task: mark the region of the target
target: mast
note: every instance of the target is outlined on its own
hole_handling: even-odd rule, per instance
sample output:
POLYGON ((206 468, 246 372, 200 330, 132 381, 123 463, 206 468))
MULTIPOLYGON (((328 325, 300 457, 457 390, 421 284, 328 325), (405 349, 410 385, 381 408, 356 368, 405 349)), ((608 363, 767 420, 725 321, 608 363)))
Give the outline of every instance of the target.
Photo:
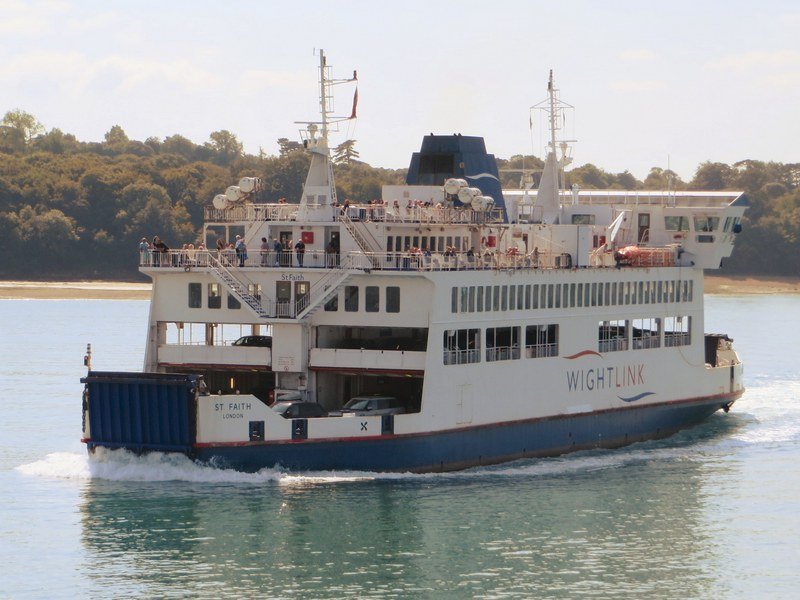
POLYGON ((333 170, 328 141, 331 126, 355 117, 355 98, 353 112, 350 117, 332 117, 333 107, 332 86, 344 83, 357 82, 356 71, 351 79, 333 79, 330 75, 324 50, 319 49, 319 95, 320 121, 295 122, 307 126, 299 131, 305 148, 312 156, 300 204, 301 208, 301 218, 329 218, 326 207, 335 205, 337 201, 333 170))
POLYGON ((327 142, 328 138, 328 94, 326 78, 326 69, 327 65, 324 50, 320 49, 320 106, 322 131, 321 138, 327 142))
POLYGON ((537 194, 536 204, 541 207, 543 221, 551 224, 557 222, 560 209, 560 192, 562 181, 563 168, 571 162, 568 143, 573 140, 558 140, 556 134, 559 127, 559 119, 563 117, 563 110, 572 106, 558 99, 554 82, 553 69, 549 73, 547 99, 530 108, 547 111, 550 133, 545 162, 537 194), (558 147, 561 147, 561 158, 558 157, 558 147))
MULTIPOLYGON (((557 113, 553 75, 553 70, 550 68, 548 84, 548 96, 550 108, 549 112, 550 130, 550 151, 555 157, 556 153, 556 123, 557 113)), ((559 184, 561 168, 560 168, 552 179, 553 194, 555 198, 559 198, 560 185, 559 184)))

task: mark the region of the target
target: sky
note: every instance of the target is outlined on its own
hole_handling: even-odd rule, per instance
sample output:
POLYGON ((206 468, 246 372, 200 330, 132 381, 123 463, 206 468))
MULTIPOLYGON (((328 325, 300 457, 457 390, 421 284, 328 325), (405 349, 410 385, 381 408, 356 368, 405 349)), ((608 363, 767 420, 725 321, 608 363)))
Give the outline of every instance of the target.
MULTIPOLYGON (((0 0, 0 115, 17 107, 33 114, 48 130, 56 127, 85 141, 100 141, 111 126, 120 125, 133 140, 179 134, 202 144, 212 131, 226 129, 236 134, 249 153, 277 154, 279 137, 300 141, 297 122, 318 119, 316 49, 324 48, 335 77, 347 77, 358 70, 359 117, 331 136, 331 145, 354 138, 362 160, 374 166, 403 169, 427 132, 484 136, 488 151, 503 159, 519 153, 542 156, 547 134, 537 113, 530 131, 530 107, 545 98, 548 73, 553 68, 561 98, 576 108, 568 112, 564 136, 575 139, 574 166, 590 163, 614 173, 626 170, 643 179, 652 167, 671 168, 687 181, 703 161, 735 162, 746 159, 800 163, 800 3, 789 1, 535 1, 487 0, 377 2, 145 0, 0 0)), ((340 86, 335 97, 337 113, 350 115, 353 89, 340 86)))

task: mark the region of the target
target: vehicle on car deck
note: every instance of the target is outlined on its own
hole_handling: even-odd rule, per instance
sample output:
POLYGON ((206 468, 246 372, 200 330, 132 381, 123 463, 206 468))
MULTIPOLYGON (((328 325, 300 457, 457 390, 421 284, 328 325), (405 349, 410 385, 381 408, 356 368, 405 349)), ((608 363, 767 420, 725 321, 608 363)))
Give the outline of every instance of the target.
POLYGON ((254 335, 247 335, 239 338, 232 343, 233 346, 264 347, 272 347, 272 336, 254 335))
POLYGON ((341 410, 342 415, 355 415, 359 416, 376 415, 388 415, 401 414, 406 412, 403 402, 392 396, 358 396, 350 399, 341 410))
POLYGON ((323 417, 328 416, 327 411, 320 405, 314 402, 296 401, 286 401, 284 402, 277 402, 270 407, 286 419, 323 417))

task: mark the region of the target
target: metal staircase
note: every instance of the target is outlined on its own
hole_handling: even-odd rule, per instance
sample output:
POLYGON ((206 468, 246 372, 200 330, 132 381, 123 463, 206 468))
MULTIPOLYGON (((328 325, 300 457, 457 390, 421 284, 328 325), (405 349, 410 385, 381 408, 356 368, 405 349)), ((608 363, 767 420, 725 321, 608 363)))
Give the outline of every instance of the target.
POLYGON ((334 183, 333 162, 328 155, 327 157, 327 161, 328 180, 330 188, 330 204, 335 207, 337 203, 337 196, 336 187, 334 183))
POLYGON ((260 299, 248 292, 248 286, 255 284, 244 276, 244 274, 240 275, 241 279, 233 274, 214 254, 209 252, 208 265, 215 278, 222 283, 230 290, 253 312, 260 318, 268 318, 271 316, 269 311, 265 308, 260 299))
POLYGON ((295 318, 299 320, 307 317, 312 314, 335 293, 348 278, 354 270, 363 270, 363 267, 359 267, 356 260, 352 257, 347 257, 340 266, 335 267, 332 271, 313 285, 309 291, 309 295, 300 300, 295 303, 295 318))
POLYGON ((347 230, 354 239, 364 254, 369 256, 372 267, 377 268, 380 266, 380 259, 374 255, 382 251, 380 244, 367 228, 357 227, 347 214, 346 210, 343 207, 339 212, 339 222, 343 224, 347 230))

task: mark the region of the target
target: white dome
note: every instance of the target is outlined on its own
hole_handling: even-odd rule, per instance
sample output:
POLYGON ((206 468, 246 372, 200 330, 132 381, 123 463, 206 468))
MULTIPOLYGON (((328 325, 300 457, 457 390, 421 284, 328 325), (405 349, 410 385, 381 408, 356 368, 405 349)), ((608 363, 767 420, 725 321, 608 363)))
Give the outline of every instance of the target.
POLYGON ((242 190, 237 186, 229 186, 226 190, 225 195, 228 199, 228 200, 232 202, 236 202, 240 200, 242 196, 242 190))
POLYGON ((258 185, 258 179, 254 177, 245 177, 241 178, 238 185, 242 192, 248 194, 255 191, 258 185))
POLYGON ((457 195, 462 188, 466 188, 468 185, 466 181, 462 179, 454 178, 450 178, 445 181, 444 185, 444 189, 447 194, 452 195, 457 195))

